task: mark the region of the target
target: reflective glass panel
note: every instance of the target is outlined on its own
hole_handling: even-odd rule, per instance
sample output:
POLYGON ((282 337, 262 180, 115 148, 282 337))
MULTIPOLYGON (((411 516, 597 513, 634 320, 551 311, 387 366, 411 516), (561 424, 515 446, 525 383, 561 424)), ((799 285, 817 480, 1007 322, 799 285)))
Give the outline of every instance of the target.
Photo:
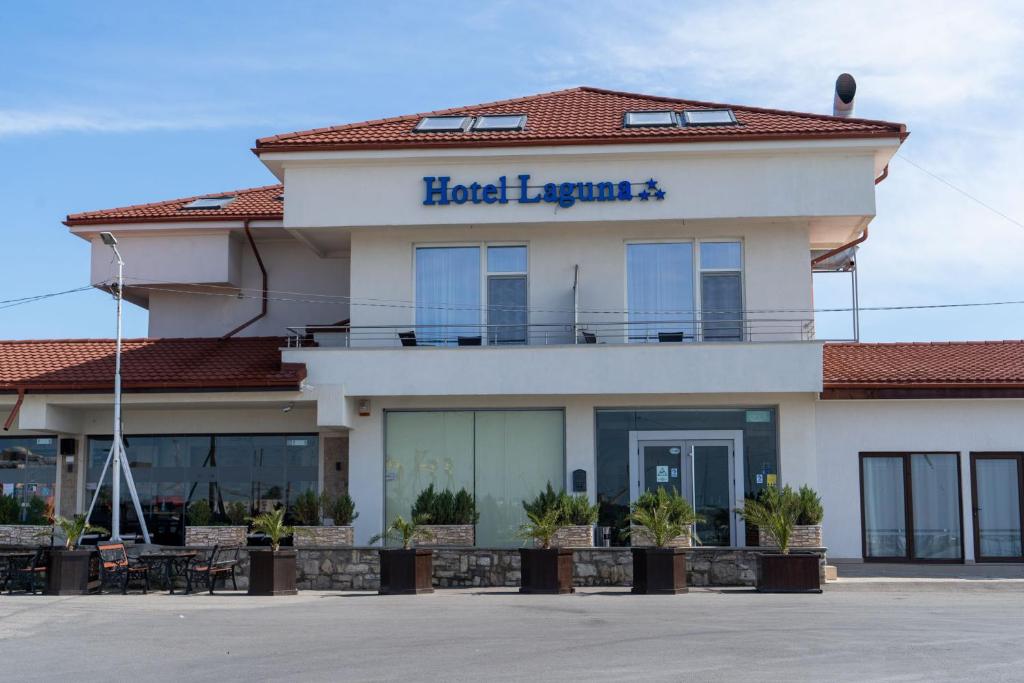
POLYGON ((903 458, 899 456, 889 457, 866 457, 862 459, 863 475, 863 508, 867 557, 881 558, 885 557, 898 558, 907 556, 907 534, 903 458))
POLYGON ((416 333, 418 343, 426 345, 454 345, 459 336, 480 335, 481 309, 480 247, 425 247, 416 249, 416 333))
POLYGON ((627 278, 628 340, 632 342, 659 342, 659 334, 683 333, 682 339, 692 339, 694 334, 693 248, 691 243, 627 244, 627 278))
POLYGON ((914 538, 914 559, 959 559, 961 554, 962 531, 960 518, 958 456, 953 454, 912 454, 911 463, 914 538))

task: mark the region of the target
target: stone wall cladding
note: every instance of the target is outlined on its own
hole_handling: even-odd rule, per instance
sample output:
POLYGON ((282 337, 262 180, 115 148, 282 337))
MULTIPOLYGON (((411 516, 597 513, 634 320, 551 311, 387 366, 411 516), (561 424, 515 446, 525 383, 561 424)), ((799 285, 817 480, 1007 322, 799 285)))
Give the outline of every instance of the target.
POLYGON ((588 548, 593 547, 594 529, 592 525, 573 525, 559 528, 552 540, 552 547, 577 548, 588 548))
POLYGON ((475 525, 424 525, 431 535, 429 540, 418 541, 416 545, 420 547, 443 547, 447 546, 470 547, 475 546, 475 525))
POLYGON ((293 539, 294 546, 298 548, 315 547, 341 547, 352 546, 354 541, 354 528, 350 526, 302 526, 295 528, 295 533, 293 539))
MULTIPOLYGON (((378 549, 364 547, 342 548, 299 548, 297 562, 297 586, 304 590, 375 590, 379 587, 380 573, 378 549)), ((434 585, 439 588, 458 587, 517 587, 522 576, 518 549, 499 549, 446 547, 433 549, 434 585)), ((761 551, 756 548, 737 548, 695 547, 687 551, 688 582, 690 586, 755 586, 758 562, 761 551)), ((574 585, 594 587, 627 586, 632 585, 632 556, 630 547, 578 549, 574 551, 574 585)), ((242 591, 248 586, 248 552, 242 549, 238 585, 242 591)), ((820 571, 824 577, 825 559, 824 548, 813 550, 820 558, 820 571)))
MULTIPOLYGON (((795 526, 790 539, 790 548, 819 548, 823 547, 822 525, 799 525, 795 526)), ((767 548, 772 547, 776 547, 763 530, 758 529, 758 540, 759 546, 767 548)))
POLYGON ((214 545, 245 546, 247 542, 247 527, 243 526, 186 526, 185 546, 210 547, 214 545))
POLYGON ((0 525, 0 545, 30 546, 49 545, 52 527, 44 525, 0 525))
MULTIPOLYGON (((630 532, 631 545, 638 547, 647 546, 652 546, 654 543, 652 535, 643 527, 632 526, 630 532)), ((672 539, 668 542, 667 547, 679 547, 688 548, 692 546, 691 538, 690 534, 683 534, 672 539)))

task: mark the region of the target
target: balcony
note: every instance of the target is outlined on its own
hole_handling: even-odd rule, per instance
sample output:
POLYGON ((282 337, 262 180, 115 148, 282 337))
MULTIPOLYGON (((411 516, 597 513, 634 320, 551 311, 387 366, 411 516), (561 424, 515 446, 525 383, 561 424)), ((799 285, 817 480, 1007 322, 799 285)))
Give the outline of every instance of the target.
POLYGON ((816 392, 821 391, 821 344, 814 341, 813 321, 804 319, 750 318, 739 320, 668 320, 629 322, 593 321, 563 324, 423 326, 405 325, 367 326, 306 326, 289 328, 289 343, 283 354, 284 361, 305 363, 311 384, 340 385, 347 396, 608 395, 816 392))
POLYGON ((390 325, 357 326, 345 325, 310 325, 287 328, 288 348, 331 347, 368 349, 425 347, 442 348, 549 346, 569 346, 599 344, 693 344, 697 343, 807 341, 814 340, 814 319, 747 317, 731 319, 716 318, 708 320, 696 318, 675 320, 595 321, 571 323, 507 324, 390 325))

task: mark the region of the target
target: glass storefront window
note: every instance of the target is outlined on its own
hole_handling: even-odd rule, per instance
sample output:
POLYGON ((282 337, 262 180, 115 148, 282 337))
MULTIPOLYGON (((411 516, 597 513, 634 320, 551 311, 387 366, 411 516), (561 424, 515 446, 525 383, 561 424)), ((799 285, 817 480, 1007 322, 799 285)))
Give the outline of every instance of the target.
MULTIPOLYGON (((184 529, 188 506, 203 499, 210 505, 214 523, 228 523, 228 505, 233 502, 243 502, 247 516, 283 506, 290 512, 298 495, 317 488, 319 443, 317 435, 177 435, 147 436, 132 435, 125 438, 125 446, 147 523, 154 542, 179 545, 184 542, 184 529)), ((90 500, 111 445, 110 437, 90 438, 86 492, 90 500)), ((94 521, 103 526, 110 526, 110 482, 108 473, 93 515, 94 521)), ((137 531, 140 526, 126 489, 122 488, 122 522, 124 531, 137 531)))
POLYGON ((385 518, 388 523, 399 515, 408 518, 417 495, 432 483, 437 488, 455 491, 464 487, 475 496, 480 518, 476 528, 477 546, 512 547, 523 544, 514 534, 525 520, 522 502, 534 497, 550 483, 557 489, 564 483, 564 418, 561 410, 496 410, 492 411, 441 411, 387 412, 386 417, 385 483, 385 518))
POLYGON ((624 545, 629 541, 618 532, 625 528, 630 501, 630 472, 629 435, 631 431, 693 431, 738 430, 743 432, 743 489, 747 497, 754 497, 772 475, 778 475, 777 410, 772 407, 734 409, 598 410, 596 414, 596 489, 600 512, 599 525, 612 527, 613 544, 624 545))
POLYGON ((0 437, 0 493, 11 498, 16 506, 11 505, 9 512, 12 519, 4 519, 4 523, 44 523, 39 514, 48 506, 52 506, 54 501, 59 438, 48 437, 0 437), (32 502, 36 498, 43 502, 32 502))

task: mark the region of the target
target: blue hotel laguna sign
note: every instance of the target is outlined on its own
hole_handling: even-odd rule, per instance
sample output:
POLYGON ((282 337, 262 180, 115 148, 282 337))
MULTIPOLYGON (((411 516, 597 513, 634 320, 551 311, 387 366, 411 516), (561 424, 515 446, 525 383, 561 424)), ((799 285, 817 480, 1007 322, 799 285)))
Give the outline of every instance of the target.
POLYGON ((626 180, 547 183, 542 185, 530 185, 530 174, 521 174, 511 183, 504 174, 494 182, 484 184, 475 181, 469 184, 452 184, 449 176, 423 176, 425 193, 423 203, 427 206, 436 206, 472 204, 556 204, 563 208, 573 207, 577 202, 603 202, 660 201, 665 198, 666 193, 653 178, 640 182, 626 180))

